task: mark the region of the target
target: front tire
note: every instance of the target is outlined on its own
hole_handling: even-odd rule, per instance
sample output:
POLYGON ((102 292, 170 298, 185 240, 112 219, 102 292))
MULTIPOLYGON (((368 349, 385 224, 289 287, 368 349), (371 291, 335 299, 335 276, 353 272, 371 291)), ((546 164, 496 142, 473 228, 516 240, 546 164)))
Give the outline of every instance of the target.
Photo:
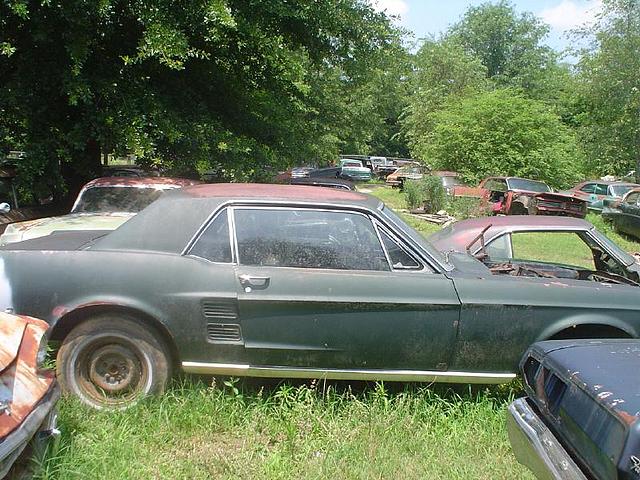
POLYGON ((170 366, 169 355, 163 341, 149 328, 127 315, 115 314, 104 314, 85 321, 72 330, 64 340, 57 354, 57 377, 64 391, 78 396, 82 402, 95 408, 126 408, 146 395, 162 393, 170 377, 170 366))

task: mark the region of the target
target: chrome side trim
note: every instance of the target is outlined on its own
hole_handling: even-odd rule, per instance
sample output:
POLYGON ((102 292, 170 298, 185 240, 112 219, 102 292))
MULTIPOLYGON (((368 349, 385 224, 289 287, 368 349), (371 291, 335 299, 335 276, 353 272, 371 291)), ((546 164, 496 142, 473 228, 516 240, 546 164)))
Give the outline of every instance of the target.
POLYGON ((181 366, 186 373, 199 374, 259 377, 294 378, 326 379, 339 380, 378 380, 385 381, 463 383, 488 384, 507 383, 516 377, 515 373, 464 372, 456 371, 389 370, 385 369, 331 369, 273 366, 253 366, 246 364, 209 363, 184 361, 181 366))

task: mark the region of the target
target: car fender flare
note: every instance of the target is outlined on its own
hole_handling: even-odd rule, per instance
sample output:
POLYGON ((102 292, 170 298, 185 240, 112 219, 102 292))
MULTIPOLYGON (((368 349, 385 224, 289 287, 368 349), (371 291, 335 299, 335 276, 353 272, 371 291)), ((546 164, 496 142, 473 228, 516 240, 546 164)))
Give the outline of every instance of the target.
POLYGON ((72 329, 90 316, 108 312, 118 311, 129 314, 141 322, 156 330, 166 344, 175 360, 179 359, 175 340, 167 326, 165 315, 157 309, 137 300, 120 296, 110 296, 103 298, 81 298, 53 308, 49 321, 51 327, 50 340, 62 341, 72 329))
POLYGON ((627 323, 617 318, 605 315, 593 314, 581 314, 567 317, 557 321, 545 328, 538 336, 535 340, 536 342, 550 339, 559 333, 570 329, 590 326, 607 327, 618 330, 627 334, 632 338, 639 338, 639 332, 627 323))

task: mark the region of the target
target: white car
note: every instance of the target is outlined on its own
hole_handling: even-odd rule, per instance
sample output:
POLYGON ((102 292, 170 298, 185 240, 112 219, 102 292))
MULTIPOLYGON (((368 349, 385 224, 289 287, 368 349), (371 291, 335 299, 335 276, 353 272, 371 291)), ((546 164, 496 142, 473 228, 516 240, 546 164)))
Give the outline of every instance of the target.
POLYGON ((80 192, 69 214, 14 223, 7 226, 5 231, 0 237, 0 245, 28 240, 48 235, 56 231, 71 230, 114 230, 159 197, 163 191, 201 183, 197 181, 178 178, 152 177, 145 178, 117 177, 104 177, 93 180, 85 185, 80 192))

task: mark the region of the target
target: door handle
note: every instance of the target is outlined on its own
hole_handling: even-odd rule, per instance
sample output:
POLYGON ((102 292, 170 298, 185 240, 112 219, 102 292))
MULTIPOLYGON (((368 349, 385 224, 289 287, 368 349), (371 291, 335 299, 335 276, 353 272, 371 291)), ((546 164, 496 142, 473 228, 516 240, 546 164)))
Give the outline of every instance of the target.
POLYGON ((252 289, 261 290, 266 289, 270 283, 270 277, 266 276, 257 276, 245 274, 241 274, 238 278, 242 286, 248 294, 252 289))

